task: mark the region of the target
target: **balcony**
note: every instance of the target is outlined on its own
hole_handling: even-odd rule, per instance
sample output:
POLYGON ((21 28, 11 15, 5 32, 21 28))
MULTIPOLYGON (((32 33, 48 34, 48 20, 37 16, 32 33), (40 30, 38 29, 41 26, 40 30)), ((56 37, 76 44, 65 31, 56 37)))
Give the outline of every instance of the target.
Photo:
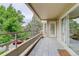
POLYGON ((69 24, 69 20, 73 18, 75 18, 79 15, 78 13, 78 8, 75 13, 75 10, 74 12, 72 11, 79 7, 79 4, 69 3, 71 4, 66 3, 68 4, 65 3, 61 4, 62 3, 56 4, 58 3, 54 4, 43 4, 45 3, 41 4, 40 3, 36 4, 31 3, 29 4, 24 4, 28 6, 28 7, 33 13, 34 14, 32 19, 34 23, 33 22, 31 26, 30 25, 29 23, 29 27, 32 27, 30 28, 32 29, 27 29, 27 31, 17 32, 8 32, 0 35, 8 35, 12 36, 10 41, 6 43, 0 44, 0 49, 3 49, 0 51, 2 51, 0 55, 3 56, 77 56, 77 55, 70 46, 70 34, 69 29, 70 31, 69 24), (23 38, 18 38, 20 37, 19 34, 23 33, 27 33, 25 32, 30 32, 30 35, 28 37, 24 36, 25 37, 21 36, 23 38), (37 22, 34 21, 37 20, 37 22), (22 39, 24 40, 21 40, 22 39))
MULTIPOLYGON (((7 48, 10 50, 5 51, 3 54, 1 54, 1 56, 61 56, 62 54, 59 53, 59 50, 66 50, 66 48, 64 48, 64 46, 57 40, 56 36, 55 38, 45 37, 43 36, 42 32, 40 32, 40 33, 29 39, 24 41, 19 45, 16 44, 16 41, 14 46, 15 48, 12 47, 11 49, 11 47, 12 46, 11 43, 10 44, 5 44, 4 46, 6 46, 7 45, 8 47, 7 48), (11 45, 11 46, 10 45, 11 45)), ((70 54, 70 53, 69 54, 70 54)), ((68 56, 68 55, 67 56, 68 56)))

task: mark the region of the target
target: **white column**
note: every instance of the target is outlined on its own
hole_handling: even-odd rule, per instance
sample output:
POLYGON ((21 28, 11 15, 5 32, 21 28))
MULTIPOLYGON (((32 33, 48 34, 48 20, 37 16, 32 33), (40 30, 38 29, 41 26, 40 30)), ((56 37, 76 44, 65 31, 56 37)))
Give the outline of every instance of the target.
POLYGON ((62 37, 61 30, 61 25, 62 21, 63 20, 59 19, 57 21, 57 40, 62 41, 62 37))
POLYGON ((47 21, 42 21, 43 25, 43 36, 45 37, 47 34, 46 35, 47 31, 47 21))
POLYGON ((69 35, 69 17, 67 15, 65 18, 57 20, 57 38, 58 40, 63 42, 68 45, 69 45, 70 40, 69 35))
POLYGON ((68 46, 70 41, 69 32, 69 16, 66 16, 66 43, 68 46))
POLYGON ((69 45, 69 17, 67 15, 66 17, 62 19, 62 26, 63 24, 62 29, 62 40, 65 44, 69 45))

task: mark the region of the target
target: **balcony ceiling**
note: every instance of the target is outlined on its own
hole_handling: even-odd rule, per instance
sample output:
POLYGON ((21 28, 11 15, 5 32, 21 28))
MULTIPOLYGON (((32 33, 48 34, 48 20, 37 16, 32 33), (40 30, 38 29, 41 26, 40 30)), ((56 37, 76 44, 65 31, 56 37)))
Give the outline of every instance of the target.
POLYGON ((32 8, 37 14, 41 19, 47 19, 45 20, 50 19, 57 19, 63 14, 69 10, 74 4, 75 3, 31 3, 29 4, 32 8))

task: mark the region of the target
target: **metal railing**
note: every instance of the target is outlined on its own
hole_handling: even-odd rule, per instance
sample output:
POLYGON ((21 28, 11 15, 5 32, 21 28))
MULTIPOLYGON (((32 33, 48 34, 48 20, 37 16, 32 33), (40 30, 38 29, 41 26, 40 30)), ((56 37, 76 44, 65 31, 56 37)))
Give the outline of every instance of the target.
POLYGON ((30 38, 31 36, 32 38, 31 33, 23 31, 21 32, 9 32, 2 34, 0 34, 0 54, 5 51, 9 51, 11 49, 16 48, 24 41, 30 38), (25 36, 25 38, 21 38, 24 33, 27 34, 23 36, 25 36))
POLYGON ((25 41, 21 44, 15 48, 5 52, 6 53, 0 54, 2 55, 9 56, 13 56, 24 55, 28 55, 28 54, 30 51, 35 45, 42 37, 42 33, 40 33, 31 38, 25 41))
POLYGON ((1 55, 20 55, 26 48, 28 48, 28 46, 29 46, 34 43, 36 40, 38 41, 37 39, 39 38, 42 37, 42 33, 40 32, 37 35, 31 36, 31 33, 29 33, 27 35, 25 35, 25 38, 21 38, 21 35, 20 34, 24 33, 25 31, 22 32, 9 32, 4 34, 0 34, 0 37, 1 35, 10 35, 12 37, 10 38, 11 40, 7 42, 0 44, 0 48, 2 48, 5 47, 5 50, 1 52, 4 52, 4 53, 1 54, 1 55), (20 49, 20 50, 17 50, 17 49, 20 49), (20 53, 17 52, 19 51, 20 53), (26 44, 24 42, 26 42, 26 44), (25 49, 23 50, 23 48, 25 49), (21 50, 22 52, 20 52, 21 50), (8 54, 6 52, 8 52, 8 54), (13 54, 13 52, 15 53, 13 54), (13 51, 16 51, 16 52, 13 51), (29 41, 27 42, 27 41, 29 41), (24 44, 23 44, 24 43, 24 44), (24 46, 24 47, 23 47, 24 46), (5 52, 4 52, 5 51, 5 52))

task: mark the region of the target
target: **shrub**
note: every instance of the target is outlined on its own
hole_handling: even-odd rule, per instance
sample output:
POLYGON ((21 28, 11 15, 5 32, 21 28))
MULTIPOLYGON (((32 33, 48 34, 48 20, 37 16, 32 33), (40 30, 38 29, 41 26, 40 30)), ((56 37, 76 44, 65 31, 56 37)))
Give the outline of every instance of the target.
POLYGON ((22 40, 26 40, 24 39, 30 38, 28 37, 32 34, 29 32, 22 32, 24 33, 19 33, 17 36, 19 37, 16 37, 22 40))
POLYGON ((0 38, 0 44, 8 42, 11 40, 11 35, 1 35, 0 38))

